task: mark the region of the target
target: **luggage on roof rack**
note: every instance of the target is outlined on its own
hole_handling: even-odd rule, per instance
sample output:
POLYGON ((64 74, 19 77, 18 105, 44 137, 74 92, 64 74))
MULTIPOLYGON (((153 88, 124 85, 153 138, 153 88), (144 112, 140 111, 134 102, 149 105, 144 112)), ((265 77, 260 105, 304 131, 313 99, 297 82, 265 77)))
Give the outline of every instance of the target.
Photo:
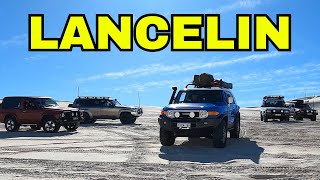
POLYGON ((207 73, 203 73, 199 75, 194 75, 194 79, 192 83, 193 84, 188 84, 186 87, 189 85, 193 85, 198 88, 202 88, 217 87, 231 89, 233 88, 233 84, 231 83, 224 82, 222 79, 218 80, 214 79, 213 75, 207 73))

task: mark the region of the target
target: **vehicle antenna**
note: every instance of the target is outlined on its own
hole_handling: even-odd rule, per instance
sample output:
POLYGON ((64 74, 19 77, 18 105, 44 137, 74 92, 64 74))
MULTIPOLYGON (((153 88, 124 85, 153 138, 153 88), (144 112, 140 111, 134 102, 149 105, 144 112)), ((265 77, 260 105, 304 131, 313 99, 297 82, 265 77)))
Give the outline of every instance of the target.
POLYGON ((78 97, 80 97, 80 89, 78 85, 78 97))

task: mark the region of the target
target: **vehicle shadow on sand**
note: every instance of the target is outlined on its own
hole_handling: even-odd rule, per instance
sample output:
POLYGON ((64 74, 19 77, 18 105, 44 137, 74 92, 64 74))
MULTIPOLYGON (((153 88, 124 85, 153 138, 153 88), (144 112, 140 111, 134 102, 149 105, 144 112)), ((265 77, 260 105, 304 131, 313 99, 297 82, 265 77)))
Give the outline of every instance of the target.
POLYGON ((161 154, 158 154, 160 158, 171 161, 184 161, 204 163, 221 163, 228 162, 239 159, 248 159, 253 161, 254 163, 259 164, 261 154, 264 152, 264 148, 258 146, 256 141, 252 141, 248 138, 232 139, 228 139, 227 147, 223 148, 213 148, 211 139, 202 139, 199 138, 195 139, 191 139, 184 142, 180 145, 168 146, 162 146, 160 150, 161 154))
POLYGON ((84 127, 106 127, 121 126, 126 126, 131 127, 143 125, 139 123, 129 124, 123 124, 120 122, 100 122, 102 121, 93 123, 88 124, 90 123, 86 124, 82 124, 79 126, 84 127))
POLYGON ((274 119, 269 119, 271 120, 267 120, 269 121, 265 123, 272 123, 287 124, 292 124, 299 123, 303 123, 303 120, 296 120, 290 119, 290 121, 282 121, 274 119))
POLYGON ((10 132, 4 131, 0 131, 0 139, 18 138, 23 137, 37 137, 41 138, 46 137, 57 137, 68 136, 73 135, 78 133, 75 131, 62 131, 55 133, 45 133, 44 131, 40 131, 28 130, 26 131, 10 132))

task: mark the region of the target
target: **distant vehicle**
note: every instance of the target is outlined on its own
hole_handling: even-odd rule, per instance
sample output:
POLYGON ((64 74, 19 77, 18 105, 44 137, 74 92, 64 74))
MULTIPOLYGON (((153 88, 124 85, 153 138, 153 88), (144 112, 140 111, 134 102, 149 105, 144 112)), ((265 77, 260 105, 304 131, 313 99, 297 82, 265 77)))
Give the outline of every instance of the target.
POLYGON ((267 122, 269 118, 270 119, 278 119, 281 121, 289 121, 290 115, 290 109, 286 107, 285 101, 284 100, 284 96, 264 96, 260 111, 261 121, 267 122))
POLYGON ((39 130, 42 127, 45 132, 56 132, 60 130, 60 126, 64 126, 68 130, 77 130, 82 119, 82 113, 78 109, 74 108, 63 108, 58 106, 56 102, 52 98, 48 97, 17 97, 6 97, 4 98, 0 108, 0 122, 5 124, 6 130, 11 132, 18 131, 21 125, 29 125, 33 129, 39 130))
POLYGON ((304 103, 304 100, 295 100, 293 101, 296 109, 294 118, 298 120, 303 120, 303 118, 307 118, 311 120, 312 121, 316 121, 316 116, 318 115, 318 111, 311 108, 310 105, 304 103))
POLYGON ((121 105, 117 100, 118 99, 113 99, 109 97, 105 97, 88 96, 84 97, 79 97, 74 100, 74 103, 69 105, 69 107, 74 107, 84 111, 83 116, 84 114, 84 122, 87 123, 93 123, 98 119, 120 119, 121 123, 124 124, 131 124, 135 122, 137 118, 141 116, 143 113, 143 109, 139 107, 121 105))
POLYGON ((193 83, 187 85, 185 89, 180 90, 176 95, 177 88, 173 86, 173 92, 168 106, 164 107, 158 120, 160 127, 160 143, 165 146, 170 146, 174 144, 176 137, 206 137, 212 139, 213 146, 219 148, 223 148, 226 146, 227 138, 227 132, 229 129, 231 138, 239 138, 240 134, 240 114, 239 110, 240 108, 236 103, 235 99, 231 91, 232 87, 232 83, 227 83, 221 80, 215 80, 212 75, 203 73, 205 74, 195 75, 193 83), (188 88, 189 85, 194 86, 194 88, 188 88))

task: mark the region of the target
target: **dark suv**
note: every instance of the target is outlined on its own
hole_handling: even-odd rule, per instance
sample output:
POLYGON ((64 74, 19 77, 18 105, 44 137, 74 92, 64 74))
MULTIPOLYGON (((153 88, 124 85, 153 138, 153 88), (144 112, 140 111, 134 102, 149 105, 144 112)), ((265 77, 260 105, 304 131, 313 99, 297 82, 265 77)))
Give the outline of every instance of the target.
POLYGON ((212 139, 214 147, 222 148, 226 146, 228 129, 230 132, 230 138, 239 138, 240 130, 240 114, 239 109, 241 108, 237 105, 231 90, 232 84, 223 82, 222 80, 215 80, 209 74, 203 74, 199 76, 195 76, 193 84, 188 84, 194 86, 194 88, 186 88, 179 91, 175 97, 177 88, 173 87, 173 91, 171 99, 168 106, 164 107, 158 120, 160 127, 160 141, 162 145, 167 146, 173 145, 176 137, 206 137, 212 139))
POLYGON ((60 130, 60 126, 64 126, 68 130, 76 130, 79 126, 81 120, 82 122, 82 113, 78 109, 74 108, 67 108, 59 107, 57 103, 52 98, 48 97, 5 97, 1 105, 0 110, 0 122, 5 123, 5 127, 7 131, 18 131, 21 125, 30 125, 31 128, 38 130, 42 127, 45 132, 56 132, 60 130))
POLYGON ((312 121, 316 121, 316 116, 318 115, 318 111, 314 109, 311 108, 310 105, 304 103, 304 100, 296 100, 294 101, 295 111, 295 118, 298 120, 302 120, 303 118, 307 118, 311 120, 312 121))

